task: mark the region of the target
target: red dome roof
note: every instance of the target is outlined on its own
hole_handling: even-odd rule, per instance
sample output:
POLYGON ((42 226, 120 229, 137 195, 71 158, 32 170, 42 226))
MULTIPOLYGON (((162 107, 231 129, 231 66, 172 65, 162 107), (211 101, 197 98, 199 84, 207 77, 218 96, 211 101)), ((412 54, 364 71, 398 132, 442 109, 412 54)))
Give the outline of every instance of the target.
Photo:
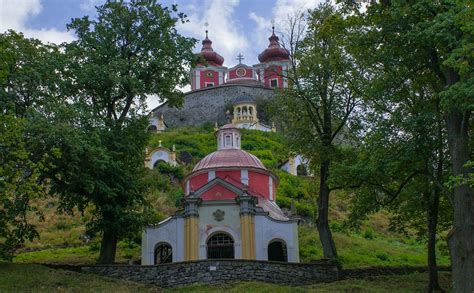
POLYGON ((208 38, 207 31, 206 32, 206 37, 202 42, 203 47, 202 47, 200 55, 202 55, 205 60, 212 66, 222 66, 224 59, 223 57, 213 50, 212 45, 212 41, 208 38))
POLYGON ((193 169, 193 172, 203 169, 215 168, 226 167, 249 167, 253 168, 266 169, 262 162, 255 156, 244 151, 239 149, 223 149, 214 152, 208 155, 198 162, 193 169))
POLYGON ((269 39, 270 43, 267 49, 266 49, 260 54, 259 54, 258 58, 261 63, 263 63, 271 61, 275 61, 288 60, 289 58, 289 51, 286 49, 281 47, 279 43, 279 38, 275 35, 273 30, 272 36, 269 39))

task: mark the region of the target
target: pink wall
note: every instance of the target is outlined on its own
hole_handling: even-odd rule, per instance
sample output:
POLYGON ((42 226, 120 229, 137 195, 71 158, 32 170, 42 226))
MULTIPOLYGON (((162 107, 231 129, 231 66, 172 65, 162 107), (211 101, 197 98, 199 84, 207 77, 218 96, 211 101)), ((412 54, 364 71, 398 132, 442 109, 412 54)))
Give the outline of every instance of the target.
POLYGON ((221 185, 215 185, 201 196, 202 200, 219 200, 232 199, 236 197, 236 194, 221 185))
POLYGON ((200 85, 201 89, 206 87, 205 86, 206 82, 213 82, 215 87, 219 85, 219 74, 217 71, 211 70, 204 70, 206 71, 201 71, 200 80, 200 85), (212 73, 212 77, 208 77, 207 73, 212 73))
POLYGON ((262 173, 254 172, 250 170, 249 171, 249 188, 256 191, 263 196, 268 199, 269 197, 269 192, 268 183, 269 179, 267 178, 270 176, 262 173))
POLYGON ((282 88, 283 86, 283 79, 281 75, 282 73, 282 66, 273 66, 266 68, 264 72, 264 83, 266 87, 270 87, 270 80, 276 78, 278 79, 278 88, 282 88), (275 72, 271 69, 273 68, 277 68, 277 71, 275 72))
POLYGON ((245 75, 239 77, 236 72, 239 67, 238 67, 231 71, 229 71, 229 79, 244 78, 253 78, 253 69, 251 68, 246 68, 244 67, 246 71, 245 75))
POLYGON ((193 177, 189 180, 190 182, 190 191, 196 191, 208 182, 208 176, 207 172, 206 172, 193 177))
POLYGON ((222 170, 220 171, 216 171, 216 177, 222 178, 223 179, 227 177, 229 177, 235 180, 236 181, 241 182, 240 174, 241 174, 240 170, 222 170))

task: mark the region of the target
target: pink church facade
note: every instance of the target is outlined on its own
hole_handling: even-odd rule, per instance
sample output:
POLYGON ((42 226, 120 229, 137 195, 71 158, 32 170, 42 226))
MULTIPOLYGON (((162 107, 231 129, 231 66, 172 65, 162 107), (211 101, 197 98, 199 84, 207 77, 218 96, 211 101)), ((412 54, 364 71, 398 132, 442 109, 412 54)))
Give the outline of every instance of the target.
POLYGON ((223 67, 224 58, 212 49, 212 42, 208 37, 208 33, 206 29, 206 36, 202 43, 202 49, 198 54, 201 58, 202 62, 198 63, 196 67, 191 69, 191 90, 193 91, 211 87, 215 87, 227 84, 248 84, 259 85, 269 88, 288 88, 288 81, 286 77, 290 66, 289 51, 280 45, 279 38, 275 35, 274 30, 269 39, 269 46, 258 55, 259 63, 251 66, 241 63, 242 56, 239 56, 239 63, 231 68, 223 67))

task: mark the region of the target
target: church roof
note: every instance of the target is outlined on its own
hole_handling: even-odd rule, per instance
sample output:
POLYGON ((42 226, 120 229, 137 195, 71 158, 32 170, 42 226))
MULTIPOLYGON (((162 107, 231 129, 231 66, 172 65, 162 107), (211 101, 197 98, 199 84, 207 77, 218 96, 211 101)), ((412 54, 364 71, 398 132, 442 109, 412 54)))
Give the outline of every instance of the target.
POLYGON ((247 95, 242 95, 238 97, 234 100, 234 104, 245 103, 255 103, 255 101, 251 96, 247 95))
POLYGON ((214 168, 229 167, 234 167, 241 168, 239 167, 257 168, 266 170, 266 169, 262 162, 255 156, 247 152, 240 149, 221 149, 210 154, 205 157, 197 163, 193 169, 193 172, 204 169, 214 168))
POLYGON ((212 42, 208 37, 208 32, 206 29, 206 37, 202 42, 201 56, 212 66, 222 66, 224 61, 224 58, 219 54, 213 50, 212 46, 212 42))
POLYGON ((289 58, 289 51, 286 49, 281 47, 279 43, 279 39, 278 36, 276 36, 274 32, 274 28, 272 28, 273 32, 269 39, 270 42, 268 48, 264 50, 261 54, 259 54, 258 58, 261 63, 263 63, 271 61, 275 61, 288 60, 289 58))

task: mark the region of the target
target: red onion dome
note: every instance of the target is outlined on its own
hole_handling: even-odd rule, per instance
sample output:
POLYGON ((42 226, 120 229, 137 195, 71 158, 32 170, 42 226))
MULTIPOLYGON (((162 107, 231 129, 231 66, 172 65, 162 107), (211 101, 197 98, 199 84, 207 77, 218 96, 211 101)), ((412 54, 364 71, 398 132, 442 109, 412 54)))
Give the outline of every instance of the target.
POLYGON ((288 60, 289 58, 289 51, 286 49, 281 47, 279 43, 279 38, 275 35, 274 30, 272 26, 273 32, 269 39, 270 43, 267 49, 266 49, 260 54, 259 54, 258 58, 261 63, 263 63, 271 61, 275 61, 288 60))
POLYGON ((198 171, 203 169, 218 168, 228 167, 243 168, 251 168, 266 169, 262 162, 255 156, 247 152, 240 149, 221 149, 210 154, 205 157, 197 163, 193 169, 193 172, 198 171))
POLYGON ((223 57, 213 50, 212 46, 212 42, 208 37, 208 33, 206 29, 206 37, 202 42, 203 47, 202 45, 201 53, 200 53, 207 62, 212 66, 222 66, 224 59, 223 57))

